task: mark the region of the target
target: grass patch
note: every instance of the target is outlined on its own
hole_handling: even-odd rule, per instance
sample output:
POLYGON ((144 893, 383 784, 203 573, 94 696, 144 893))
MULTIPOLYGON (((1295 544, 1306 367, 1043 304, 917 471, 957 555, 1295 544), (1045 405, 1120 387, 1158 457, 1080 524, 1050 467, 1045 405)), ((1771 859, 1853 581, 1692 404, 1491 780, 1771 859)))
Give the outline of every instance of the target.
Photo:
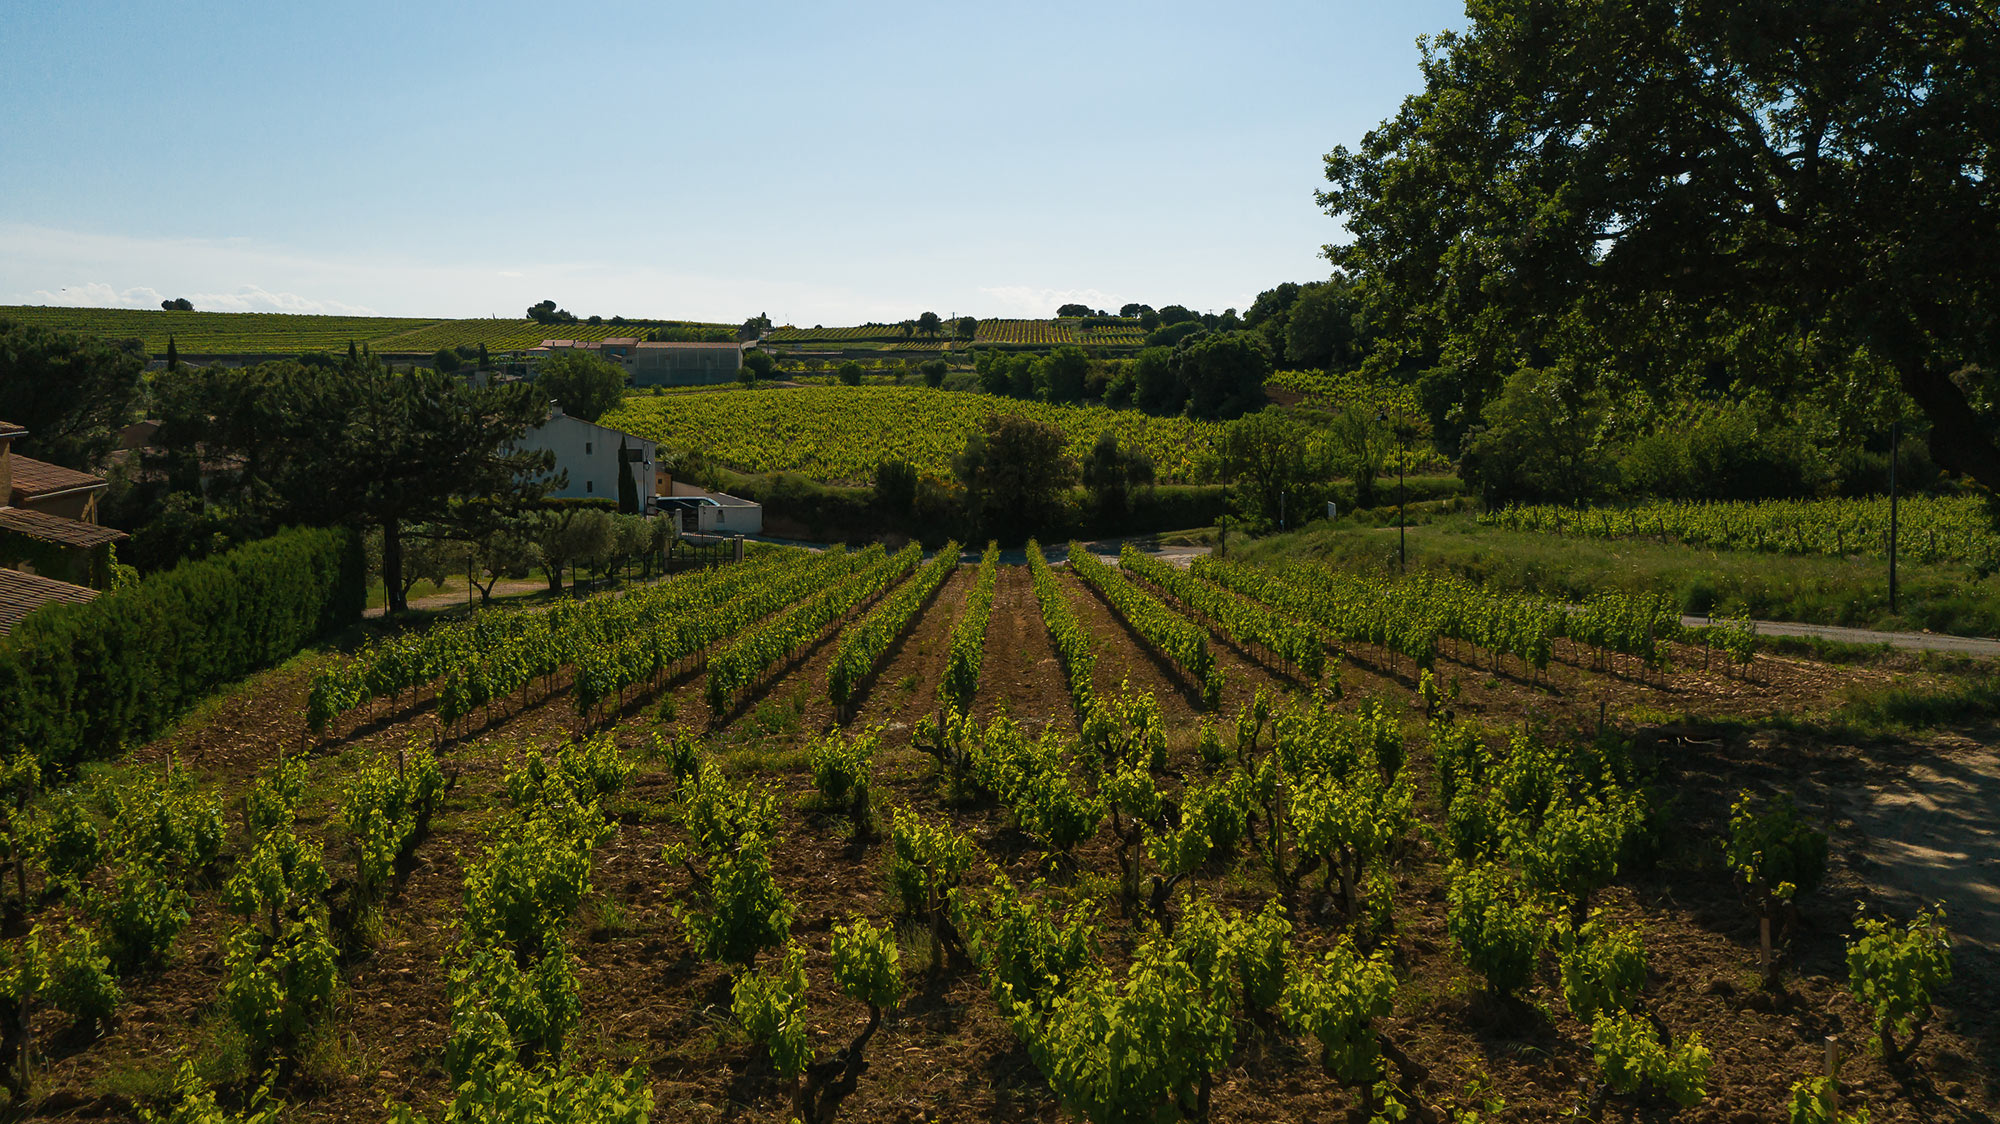
MULTIPOLYGON (((2000 635, 2000 577, 1980 578, 1961 565, 1902 564, 1898 613, 1887 606, 1886 563, 1873 559, 1721 551, 1645 540, 1590 540, 1482 527, 1469 515, 1456 515, 1408 528, 1409 567, 1450 573, 1500 589, 1529 591, 1576 601, 1605 590, 1669 593, 1685 614, 1735 616, 1890 630, 1921 630, 1960 635, 2000 635)), ((1352 569, 1390 573, 1396 565, 1397 529, 1357 527, 1319 522, 1298 532, 1231 545, 1231 557, 1267 564, 1296 560, 1325 561, 1352 569)))
POLYGON ((1835 721, 1867 734, 1909 733, 1984 722, 2000 715, 2000 683, 1987 679, 1954 682, 1940 687, 1914 687, 1899 683, 1881 687, 1858 687, 1849 689, 1847 700, 1834 714, 1835 721))

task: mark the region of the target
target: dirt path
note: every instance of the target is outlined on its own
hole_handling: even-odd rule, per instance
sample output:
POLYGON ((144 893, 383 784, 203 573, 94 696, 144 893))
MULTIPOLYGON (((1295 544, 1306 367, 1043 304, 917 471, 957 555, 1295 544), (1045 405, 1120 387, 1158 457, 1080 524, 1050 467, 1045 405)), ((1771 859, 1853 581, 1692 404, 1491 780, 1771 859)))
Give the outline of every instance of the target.
POLYGON ((889 646, 874 675, 867 681, 855 702, 855 713, 849 727, 862 729, 881 724, 896 741, 906 739, 908 727, 923 715, 935 711, 937 694, 949 649, 952 628, 977 575, 977 565, 960 565, 938 590, 907 631, 889 646))
POLYGON ((972 711, 983 724, 1004 712, 1023 720, 1036 718, 1074 728, 1075 720, 1063 672, 1048 636, 1026 565, 1002 565, 996 571, 995 598, 988 626, 978 693, 972 711))
POLYGON ((1844 810, 1852 817, 1862 850, 1875 872, 1913 908, 1943 901, 1955 939, 2000 956, 2000 755, 1991 739, 1981 742, 1961 734, 1941 736, 1904 762, 1877 764, 1873 785, 1853 789, 1843 795, 1844 810))

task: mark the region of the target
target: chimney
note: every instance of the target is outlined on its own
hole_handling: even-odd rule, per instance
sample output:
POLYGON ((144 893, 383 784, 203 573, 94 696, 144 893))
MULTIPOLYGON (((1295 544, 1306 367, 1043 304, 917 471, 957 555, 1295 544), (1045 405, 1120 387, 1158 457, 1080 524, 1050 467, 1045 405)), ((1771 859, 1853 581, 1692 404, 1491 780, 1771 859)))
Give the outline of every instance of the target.
POLYGON ((564 416, 564 411, 557 400, 551 399, 549 402, 549 415, 551 419, 558 418, 564 416))

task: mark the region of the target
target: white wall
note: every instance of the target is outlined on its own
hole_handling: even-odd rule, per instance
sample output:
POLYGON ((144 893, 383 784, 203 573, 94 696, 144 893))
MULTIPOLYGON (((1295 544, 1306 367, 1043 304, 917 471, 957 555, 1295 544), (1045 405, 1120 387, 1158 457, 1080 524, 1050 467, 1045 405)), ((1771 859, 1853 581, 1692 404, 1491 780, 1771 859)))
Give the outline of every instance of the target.
POLYGON ((525 450, 546 450, 554 452, 557 472, 567 472, 567 485, 548 494, 553 497, 618 499, 620 438, 640 456, 631 466, 642 506, 651 498, 655 478, 658 444, 560 413, 526 434, 516 447, 525 450))

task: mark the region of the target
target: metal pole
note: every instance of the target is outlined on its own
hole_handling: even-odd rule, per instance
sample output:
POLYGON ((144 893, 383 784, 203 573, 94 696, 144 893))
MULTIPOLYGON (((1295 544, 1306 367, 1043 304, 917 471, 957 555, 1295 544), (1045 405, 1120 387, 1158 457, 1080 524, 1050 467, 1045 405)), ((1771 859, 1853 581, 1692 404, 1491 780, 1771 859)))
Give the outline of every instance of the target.
POLYGON ((1406 569, 1407 558, 1406 552, 1405 507, 1406 496, 1405 481, 1405 473, 1407 457, 1407 439, 1402 442, 1402 455, 1399 460, 1399 571, 1406 569))
POLYGON ((1897 611, 1897 577, 1898 499, 1896 462, 1898 458, 1900 421, 1892 421, 1892 435, 1890 477, 1891 520, 1889 534, 1889 603, 1892 613, 1897 611))

